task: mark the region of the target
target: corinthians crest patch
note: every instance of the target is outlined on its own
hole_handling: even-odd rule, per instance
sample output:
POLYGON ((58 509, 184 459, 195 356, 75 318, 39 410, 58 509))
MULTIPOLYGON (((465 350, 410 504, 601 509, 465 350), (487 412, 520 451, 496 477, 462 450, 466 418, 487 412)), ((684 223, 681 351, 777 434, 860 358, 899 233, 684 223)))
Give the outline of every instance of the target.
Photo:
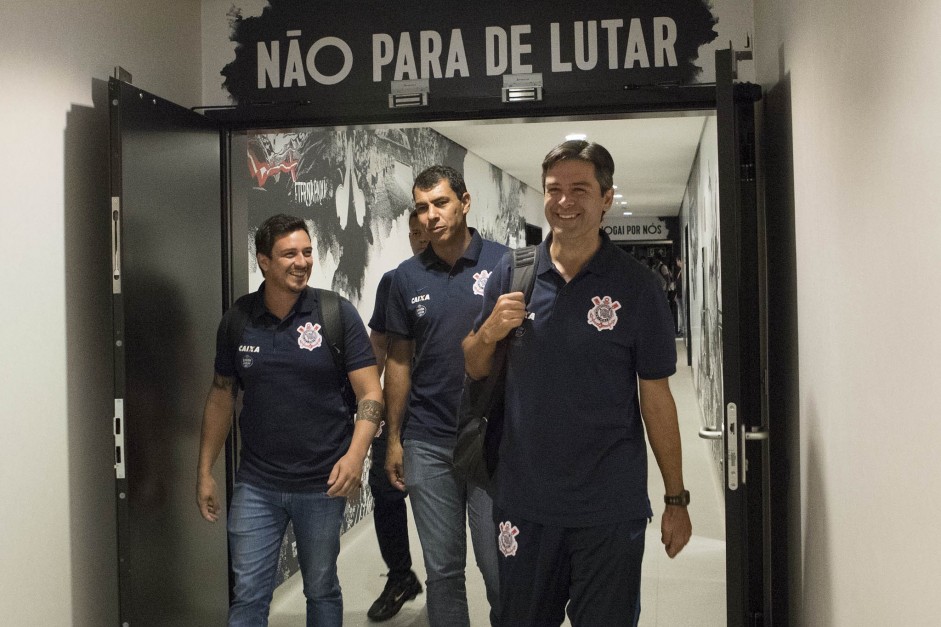
POLYGON ((322 337, 319 332, 321 325, 312 323, 308 321, 305 325, 297 328, 299 333, 298 344, 300 348, 312 351, 322 344, 322 337))
POLYGON ((498 544, 500 552, 506 557, 515 556, 518 549, 518 544, 516 538, 520 530, 509 521, 499 523, 500 532, 498 538, 498 544))
POLYGON ((618 322, 618 317, 616 312, 621 306, 618 301, 612 301, 609 296, 600 297, 596 296, 591 299, 595 306, 589 310, 587 317, 587 321, 599 331, 612 330, 618 322))
POLYGON ((490 276, 491 272, 487 270, 481 270, 480 272, 473 275, 475 282, 473 286, 473 294, 481 296, 484 294, 485 287, 490 276))

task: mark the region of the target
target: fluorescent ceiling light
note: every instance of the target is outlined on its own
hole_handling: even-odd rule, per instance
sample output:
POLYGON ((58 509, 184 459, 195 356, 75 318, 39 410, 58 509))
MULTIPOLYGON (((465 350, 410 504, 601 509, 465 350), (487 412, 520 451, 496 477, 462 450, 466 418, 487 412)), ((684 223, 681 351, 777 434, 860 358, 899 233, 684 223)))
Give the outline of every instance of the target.
POLYGON ((582 141, 586 139, 588 135, 581 133, 573 133, 565 136, 566 141, 572 141, 577 140, 582 141))

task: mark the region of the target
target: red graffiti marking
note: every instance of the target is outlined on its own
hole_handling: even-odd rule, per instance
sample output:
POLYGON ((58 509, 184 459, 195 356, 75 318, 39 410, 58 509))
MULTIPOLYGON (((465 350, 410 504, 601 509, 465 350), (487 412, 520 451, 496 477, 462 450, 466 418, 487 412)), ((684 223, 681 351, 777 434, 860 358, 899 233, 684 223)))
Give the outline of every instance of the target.
POLYGON ((276 164, 259 163, 250 151, 248 151, 248 163, 251 176, 257 180, 259 186, 264 186, 269 177, 279 174, 283 172, 290 173, 292 181, 296 182, 297 178, 297 171, 298 161, 289 159, 276 164))

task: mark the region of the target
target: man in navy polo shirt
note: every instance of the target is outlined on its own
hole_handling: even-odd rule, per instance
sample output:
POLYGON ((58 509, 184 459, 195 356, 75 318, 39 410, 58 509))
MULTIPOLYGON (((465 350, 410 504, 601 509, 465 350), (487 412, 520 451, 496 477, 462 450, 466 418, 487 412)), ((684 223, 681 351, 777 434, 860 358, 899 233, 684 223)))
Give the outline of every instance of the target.
MULTIPOLYGON (((385 621, 397 614, 405 602, 414 599, 423 589, 412 569, 407 521, 406 493, 391 485, 385 467, 388 432, 382 424, 372 444, 372 464, 369 471, 369 483, 374 499, 374 524, 381 555, 389 570, 386 584, 383 591, 366 613, 374 621, 385 621)), ((395 269, 385 273, 381 278, 377 289, 373 314, 369 322, 370 338, 377 361, 378 372, 381 377, 385 365, 388 343, 386 320, 387 302, 395 269)), ((412 210, 408 218, 409 230, 409 243, 414 256, 420 253, 428 246, 428 239, 416 210, 412 210)))
POLYGON ((359 488, 365 456, 384 412, 375 360, 361 319, 350 301, 339 299, 345 344, 345 373, 339 372, 323 334, 316 292, 306 288, 312 270, 312 245, 304 220, 277 214, 263 223, 256 234, 256 259, 265 279, 257 292, 244 296, 249 314, 237 346, 230 345, 229 327, 240 306, 231 307, 219 325, 214 377, 204 411, 198 466, 197 499, 202 517, 215 523, 223 507, 211 471, 229 433, 239 383, 244 391, 239 423, 242 443, 241 458, 228 517, 229 550, 235 585, 227 623, 231 626, 266 625, 277 570, 279 549, 288 521, 293 522, 307 605, 307 625, 341 626, 344 612, 336 566, 346 498, 359 488), (355 426, 343 395, 345 374, 358 400, 355 426))
POLYGON ((599 225, 612 203, 614 164, 608 151, 596 143, 568 141, 551 150, 543 162, 544 206, 551 233, 537 249, 534 290, 527 307, 520 292, 505 294, 510 286, 511 257, 505 258, 494 271, 485 293, 483 310, 464 343, 467 373, 478 380, 489 375, 495 343, 510 335, 506 384, 505 420, 496 475, 495 518, 498 528, 502 620, 508 626, 561 625, 567 608, 573 626, 636 624, 640 610, 639 597, 645 528, 652 513, 647 494, 645 430, 665 483, 666 505, 660 526, 667 554, 673 558, 690 539, 689 493, 684 489, 678 421, 667 378, 676 371, 674 327, 656 276, 612 244, 599 225))
POLYGON ((452 464, 464 370, 461 339, 467 334, 481 306, 484 290, 491 271, 508 248, 484 239, 465 223, 472 199, 459 172, 448 166, 433 166, 419 174, 412 189, 415 207, 431 241, 423 253, 400 264, 395 272, 388 305, 387 328, 391 338, 386 366, 385 389, 389 426, 386 466, 392 484, 409 492, 414 518, 422 546, 427 576, 427 607, 431 627, 461 627, 469 624, 465 583, 466 527, 469 521, 476 560, 483 576, 494 623, 498 613, 497 557, 491 499, 483 488, 464 481, 452 464))

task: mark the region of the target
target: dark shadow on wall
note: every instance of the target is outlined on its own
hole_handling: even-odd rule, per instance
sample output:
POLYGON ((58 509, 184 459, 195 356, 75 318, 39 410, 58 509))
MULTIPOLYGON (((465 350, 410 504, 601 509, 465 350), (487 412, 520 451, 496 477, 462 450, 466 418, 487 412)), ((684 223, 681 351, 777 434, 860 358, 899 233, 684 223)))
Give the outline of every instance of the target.
POLYGON ((771 567, 773 597, 772 606, 772 622, 776 625, 796 624, 800 616, 802 581, 801 546, 800 437, 797 286, 793 150, 790 76, 781 70, 779 82, 766 91, 764 98, 762 134, 765 209, 767 230, 768 316, 768 396, 770 435, 770 480, 772 486, 785 486, 784 494, 772 491, 769 520, 772 546, 771 567))
MULTIPOLYGON (((834 590, 832 574, 830 570, 829 556, 832 550, 830 539, 830 521, 827 495, 834 492, 827 486, 821 469, 823 464, 822 437, 819 426, 821 419, 814 399, 811 395, 806 405, 805 418, 808 429, 805 454, 807 471, 806 488, 808 495, 814 495, 807 499, 806 532, 802 537, 805 555, 812 556, 813 566, 804 577, 800 571, 791 575, 797 578, 794 585, 800 584, 801 598, 792 604, 795 618, 794 624, 809 624, 805 617, 811 617, 815 625, 836 625, 832 599, 834 590)), ((801 533, 798 528, 795 532, 795 539, 801 539, 801 533)), ((799 528, 799 522, 791 525, 799 528)), ((802 567, 797 558, 796 565, 802 567)))
POLYGON ((92 80, 92 107, 73 106, 67 115, 64 142, 64 198, 67 400, 72 625, 113 625, 118 618, 112 417, 114 413, 111 338, 112 321, 109 240, 108 121, 107 84, 100 80, 92 80))

